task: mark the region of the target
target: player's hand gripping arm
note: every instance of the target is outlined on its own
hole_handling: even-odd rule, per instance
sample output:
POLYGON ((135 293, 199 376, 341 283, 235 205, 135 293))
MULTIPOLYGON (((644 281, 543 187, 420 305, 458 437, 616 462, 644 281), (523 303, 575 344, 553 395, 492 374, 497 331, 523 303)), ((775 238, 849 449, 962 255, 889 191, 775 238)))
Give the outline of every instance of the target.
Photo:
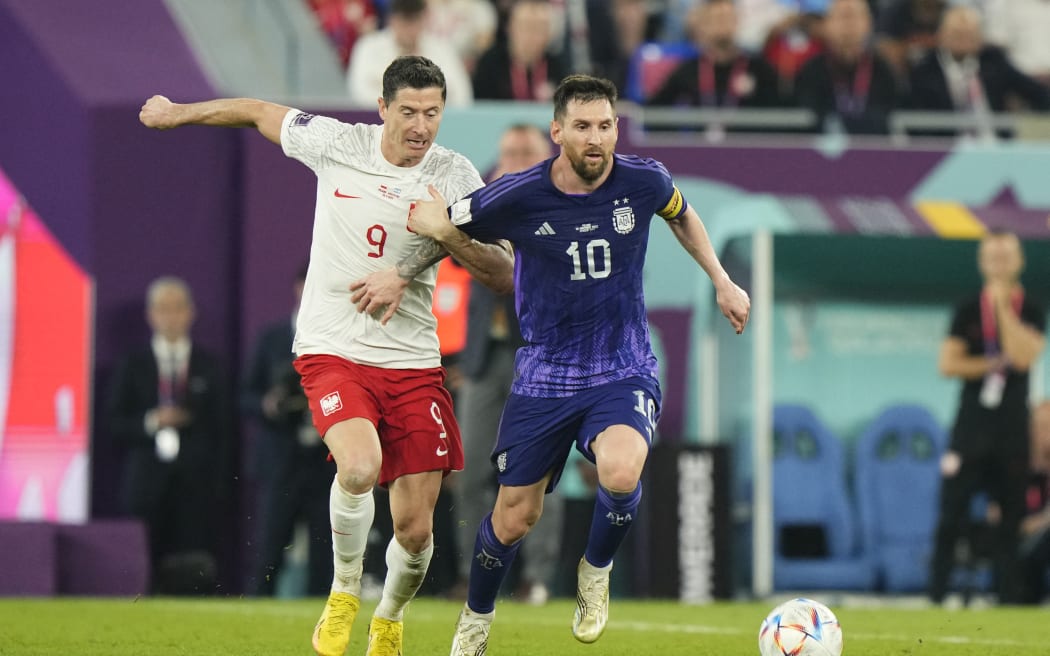
POLYGON ((667 222, 675 236, 685 249, 709 276, 716 290, 716 299, 720 309, 738 334, 742 333, 749 319, 750 307, 750 300, 746 292, 731 280, 718 259, 705 228, 699 216, 692 207, 688 207, 680 216, 667 222))
POLYGON ((164 96, 156 95, 147 100, 140 111, 139 118, 145 126, 156 129, 165 130, 187 125, 199 125, 229 127, 256 127, 262 135, 275 144, 280 144, 280 136, 282 120, 288 111, 288 107, 260 100, 244 98, 222 99, 186 104, 174 103, 164 96))
POLYGON ((429 188, 431 200, 417 201, 409 214, 408 229, 425 238, 417 249, 410 253, 392 268, 374 273, 351 284, 352 300, 360 312, 371 313, 387 306, 380 320, 384 326, 397 310, 405 289, 416 276, 450 254, 480 282, 500 294, 513 292, 513 250, 508 242, 502 241, 490 244, 476 241, 454 226, 449 220, 446 201, 432 184, 429 188))

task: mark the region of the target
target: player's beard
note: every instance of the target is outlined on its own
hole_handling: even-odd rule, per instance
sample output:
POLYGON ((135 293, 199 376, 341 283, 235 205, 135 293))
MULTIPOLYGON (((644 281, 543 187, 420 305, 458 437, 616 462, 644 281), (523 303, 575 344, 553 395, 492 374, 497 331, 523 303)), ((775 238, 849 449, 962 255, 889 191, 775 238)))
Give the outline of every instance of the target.
POLYGON ((601 152, 602 158, 599 162, 591 162, 585 158, 586 152, 580 154, 575 156, 570 151, 569 156, 570 162, 575 173, 583 180, 587 182, 593 182, 602 176, 609 165, 610 159, 609 153, 601 152))

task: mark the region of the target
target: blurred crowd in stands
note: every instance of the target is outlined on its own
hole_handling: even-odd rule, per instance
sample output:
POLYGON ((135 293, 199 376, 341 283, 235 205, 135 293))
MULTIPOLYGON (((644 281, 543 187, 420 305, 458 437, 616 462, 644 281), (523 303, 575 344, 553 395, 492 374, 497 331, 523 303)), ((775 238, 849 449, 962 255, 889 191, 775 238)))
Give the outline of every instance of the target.
POLYGON ((900 109, 984 114, 1050 110, 1050 40, 1043 35, 1050 24, 1050 3, 1043 0, 307 0, 347 70, 348 92, 352 104, 372 108, 383 69, 398 54, 422 54, 440 64, 448 80, 448 106, 466 106, 476 100, 547 101, 556 82, 570 72, 585 72, 609 78, 619 87, 622 97, 643 105, 715 108, 801 108, 813 111, 815 130, 870 134, 887 133, 889 113, 900 109))

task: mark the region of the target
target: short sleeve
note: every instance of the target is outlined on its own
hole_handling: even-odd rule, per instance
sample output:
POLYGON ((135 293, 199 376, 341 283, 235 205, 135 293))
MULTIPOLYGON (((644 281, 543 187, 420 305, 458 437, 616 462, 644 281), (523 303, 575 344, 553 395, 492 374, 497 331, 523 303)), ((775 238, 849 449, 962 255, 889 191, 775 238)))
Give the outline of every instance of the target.
POLYGON ((281 128, 281 144, 285 155, 301 162, 315 171, 325 168, 328 159, 326 155, 330 147, 350 126, 336 119, 307 113, 292 108, 284 117, 281 128))
POLYGON ((1021 316, 1021 321, 1041 333, 1045 333, 1046 329, 1046 313, 1045 308, 1040 304, 1026 300, 1022 307, 1021 316))
POLYGON ((657 214, 666 220, 672 220, 681 216, 686 210, 688 206, 683 196, 674 184, 669 173, 662 163, 655 160, 650 160, 656 179, 655 185, 657 192, 657 214))
POLYGON ((952 318, 948 335, 950 337, 954 337, 965 340, 969 338, 968 327, 972 318, 967 310, 967 306, 961 306, 955 310, 952 318))
POLYGON ((497 239, 512 239, 512 231, 516 222, 499 220, 508 213, 507 208, 512 208, 515 214, 520 213, 520 204, 527 195, 530 184, 534 184, 541 180, 545 170, 545 166, 537 166, 523 172, 504 175, 496 181, 473 192, 467 197, 452 204, 449 210, 451 221, 467 234, 481 241, 491 241, 497 239))
POLYGON ((456 154, 452 161, 452 165, 447 177, 447 190, 442 191, 449 203, 453 203, 466 197, 473 192, 481 188, 484 184, 480 174, 471 162, 464 156, 456 154))

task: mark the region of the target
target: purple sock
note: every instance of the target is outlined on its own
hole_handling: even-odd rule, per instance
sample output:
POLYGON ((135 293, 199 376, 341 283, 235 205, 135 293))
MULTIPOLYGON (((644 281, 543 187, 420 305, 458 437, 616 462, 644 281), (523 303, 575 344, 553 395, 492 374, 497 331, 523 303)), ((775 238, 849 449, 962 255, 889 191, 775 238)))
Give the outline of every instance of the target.
POLYGON ((496 537, 492 524, 491 512, 482 520, 477 534, 469 579, 467 606, 476 613, 492 613, 501 586, 516 555, 521 541, 509 546, 502 544, 496 537))
POLYGON ((605 567, 611 563, 615 554, 631 526, 636 515, 642 492, 642 486, 640 482, 633 492, 622 494, 611 493, 599 485, 585 556, 588 562, 595 567, 605 567))

